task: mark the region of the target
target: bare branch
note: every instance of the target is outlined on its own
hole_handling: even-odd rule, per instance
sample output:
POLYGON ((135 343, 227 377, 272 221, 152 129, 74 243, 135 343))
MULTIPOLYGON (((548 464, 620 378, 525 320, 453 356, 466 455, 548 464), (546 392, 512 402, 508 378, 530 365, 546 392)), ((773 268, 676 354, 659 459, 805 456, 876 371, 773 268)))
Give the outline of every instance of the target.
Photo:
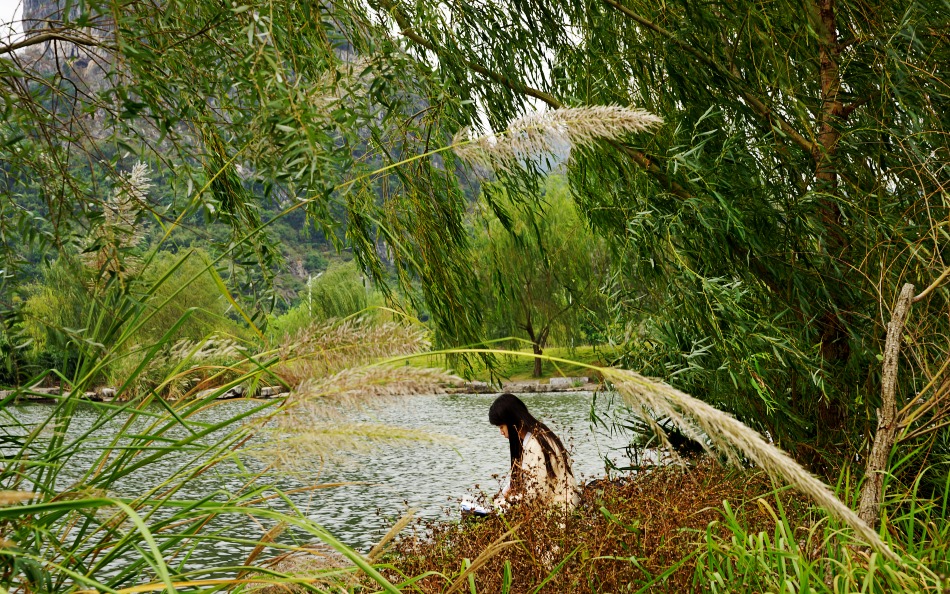
POLYGON ((914 293, 914 285, 908 283, 903 286, 894 307, 891 321, 888 325, 882 367, 882 406, 877 412, 878 422, 871 453, 868 458, 858 512, 859 517, 870 526, 875 526, 879 519, 883 490, 884 474, 887 470, 887 462, 895 442, 896 432, 898 428, 896 398, 896 390, 901 343, 904 327, 912 304, 914 293))
POLYGON ((913 298, 913 302, 916 303, 924 299, 933 291, 941 285, 950 275, 950 267, 948 267, 934 282, 918 295, 913 298))
POLYGON ((90 36, 75 36, 75 30, 69 29, 58 29, 47 31, 10 44, 0 45, 0 55, 11 53, 20 49, 52 41, 62 41, 84 46, 106 48, 111 49, 111 46, 105 44, 100 40, 90 36))

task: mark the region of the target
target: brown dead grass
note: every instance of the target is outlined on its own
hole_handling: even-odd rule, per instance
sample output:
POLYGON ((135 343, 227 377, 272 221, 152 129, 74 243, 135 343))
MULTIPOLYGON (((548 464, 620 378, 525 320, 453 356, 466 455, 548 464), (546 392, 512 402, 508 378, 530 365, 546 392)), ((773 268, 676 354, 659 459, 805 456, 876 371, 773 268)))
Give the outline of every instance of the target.
MULTIPOLYGON (((463 559, 474 559, 494 541, 515 526, 513 539, 521 541, 490 560, 474 574, 478 592, 502 592, 503 565, 508 561, 512 569, 512 593, 534 591, 566 557, 571 556, 541 592, 632 592, 678 564, 682 564, 649 591, 662 592, 692 592, 695 563, 691 555, 705 538, 708 525, 721 518, 723 501, 728 501, 737 512, 738 519, 753 531, 774 531, 774 520, 754 500, 760 497, 774 503, 773 486, 763 474, 723 468, 707 460, 690 469, 666 468, 609 482, 595 482, 585 487, 581 506, 567 514, 536 505, 522 504, 502 517, 494 516, 473 522, 427 524, 426 537, 409 537, 398 541, 387 561, 393 568, 388 576, 396 582, 428 572, 440 573, 417 581, 417 591, 427 593, 444 592, 453 577, 459 574, 463 559)), ((787 495, 779 496, 793 518, 801 507, 787 495)))

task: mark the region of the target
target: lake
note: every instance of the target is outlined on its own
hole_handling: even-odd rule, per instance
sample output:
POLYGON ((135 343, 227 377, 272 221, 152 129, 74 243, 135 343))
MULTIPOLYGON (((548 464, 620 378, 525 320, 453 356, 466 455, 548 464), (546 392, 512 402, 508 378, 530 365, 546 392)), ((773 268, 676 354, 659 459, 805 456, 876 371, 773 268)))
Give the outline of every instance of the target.
MULTIPOLYGON (((416 508, 420 517, 435 519, 457 519, 458 500, 475 492, 475 484, 488 494, 495 493, 509 465, 508 443, 487 420, 487 411, 495 395, 425 395, 408 397, 384 408, 360 412, 360 419, 424 431, 443 437, 432 442, 410 442, 376 447, 370 451, 346 456, 308 474, 281 476, 279 485, 285 489, 329 482, 366 482, 293 495, 294 504, 345 543, 366 552, 408 507, 416 508)), ((630 464, 624 449, 628 440, 623 436, 591 429, 590 419, 593 396, 589 393, 519 394, 534 415, 549 425, 572 451, 575 475, 587 479, 604 476, 606 456, 618 466, 630 464)), ((191 482, 179 498, 199 498, 214 490, 239 491, 249 476, 233 464, 225 464, 191 482)), ((116 495, 132 497, 169 476, 180 461, 171 457, 115 484, 116 495)), ((52 410, 50 404, 24 403, 8 409, 26 427, 44 420, 52 410)), ((232 535, 258 539, 265 529, 241 517, 218 518, 232 535)), ((223 543, 218 551, 211 547, 194 556, 196 567, 207 561, 238 560, 245 553, 223 543)), ((87 457, 73 457, 59 480, 63 488, 83 474, 94 461, 94 452, 87 457)), ((201 414, 204 421, 223 419, 254 404, 249 401, 227 401, 201 414)), ((91 426, 100 412, 93 406, 83 405, 77 410, 69 433, 91 426)), ((265 464, 247 455, 241 459, 250 472, 261 470, 265 464)), ((609 406, 609 397, 598 395, 596 410, 602 415, 609 406)), ((100 431, 103 442, 113 435, 108 426, 100 431)))

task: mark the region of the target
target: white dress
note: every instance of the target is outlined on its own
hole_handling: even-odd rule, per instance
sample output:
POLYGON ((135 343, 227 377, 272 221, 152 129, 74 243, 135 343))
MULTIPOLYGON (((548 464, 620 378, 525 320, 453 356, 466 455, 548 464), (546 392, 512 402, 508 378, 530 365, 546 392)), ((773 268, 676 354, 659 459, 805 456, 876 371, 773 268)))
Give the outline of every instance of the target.
POLYGON ((529 431, 523 439, 521 465, 524 484, 523 492, 511 493, 511 475, 510 471, 501 493, 494 500, 495 506, 503 509, 526 496, 530 498, 537 497, 547 502, 559 504, 569 509, 577 505, 580 499, 576 482, 571 471, 569 457, 566 465, 560 457, 551 458, 553 475, 549 476, 548 470, 544 459, 544 452, 540 443, 529 431))

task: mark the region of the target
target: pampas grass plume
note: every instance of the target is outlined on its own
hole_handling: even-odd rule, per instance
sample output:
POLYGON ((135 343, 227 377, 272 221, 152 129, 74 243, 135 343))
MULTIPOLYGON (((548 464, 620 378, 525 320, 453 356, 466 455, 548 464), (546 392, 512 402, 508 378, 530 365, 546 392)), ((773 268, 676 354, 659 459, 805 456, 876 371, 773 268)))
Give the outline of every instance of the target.
POLYGON ((599 140, 616 140, 628 135, 646 131, 662 123, 663 119, 645 110, 613 105, 564 108, 526 116, 513 121, 503 133, 472 137, 471 129, 467 127, 459 131, 453 140, 455 153, 470 163, 491 170, 508 170, 521 167, 526 163, 544 155, 552 155, 567 148, 587 146, 599 140))
POLYGON ((741 454, 775 478, 784 480, 824 509, 833 517, 852 528, 871 547, 892 560, 899 560, 898 556, 887 546, 875 531, 837 497, 827 485, 807 471, 782 450, 767 441, 757 432, 726 413, 677 389, 626 370, 604 369, 604 375, 631 406, 642 407, 673 419, 683 433, 703 444, 703 434, 707 435, 716 449, 737 463, 741 454))
POLYGON ((4 490, 0 492, 0 506, 7 506, 31 500, 37 497, 37 494, 31 492, 4 490))

